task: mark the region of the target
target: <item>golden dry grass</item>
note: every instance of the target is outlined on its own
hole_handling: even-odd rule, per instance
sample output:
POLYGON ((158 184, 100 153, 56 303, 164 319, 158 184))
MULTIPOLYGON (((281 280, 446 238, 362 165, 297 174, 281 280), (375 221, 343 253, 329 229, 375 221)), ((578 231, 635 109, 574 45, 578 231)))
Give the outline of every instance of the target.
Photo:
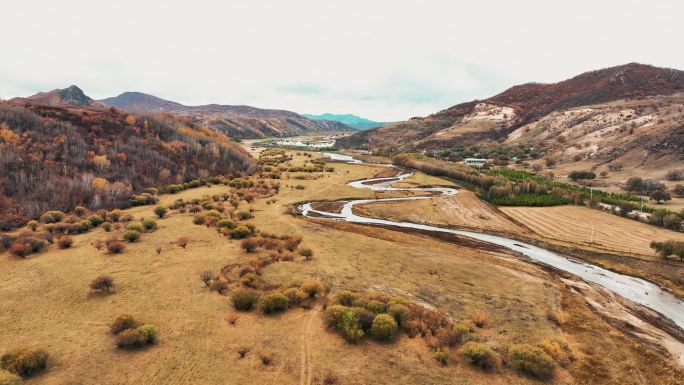
MULTIPOLYGON (((538 383, 509 370, 493 373, 482 372, 459 360, 447 367, 439 366, 422 340, 403 337, 394 344, 363 343, 352 347, 324 328, 317 310, 294 309, 280 316, 265 316, 255 313, 242 313, 234 326, 224 320, 230 309, 228 298, 206 290, 197 273, 208 269, 217 271, 226 265, 248 259, 237 242, 220 237, 215 230, 192 224, 190 214, 171 213, 153 233, 144 234, 141 242, 130 244, 122 255, 107 255, 91 246, 91 242, 106 235, 100 228, 76 237, 73 249, 51 249, 22 261, 6 254, 0 255, 0 351, 23 346, 44 347, 51 355, 48 371, 26 382, 32 384, 319 384, 326 372, 336 373, 344 384, 533 384, 538 383), (159 344, 138 352, 117 351, 107 325, 120 313, 129 313, 159 327, 159 344), (113 275, 117 292, 107 296, 89 294, 88 282, 99 274, 113 275), (274 353, 274 364, 265 368, 258 361, 258 353, 266 351, 274 353), (173 244, 181 235, 191 239, 185 250, 173 244), (244 345, 250 349, 245 359, 238 359, 237 350, 244 345), (154 249, 163 247, 159 256, 154 249)), ((594 383, 637 384, 633 378, 654 378, 657 369, 660 382, 675 385, 673 373, 660 374, 668 367, 658 355, 646 365, 642 347, 626 345, 605 322, 585 308, 582 300, 564 305, 568 290, 547 271, 506 255, 472 249, 416 235, 358 225, 302 219, 285 214, 291 202, 371 195, 370 191, 347 188, 344 182, 379 173, 376 167, 336 164, 336 172, 317 180, 281 180, 282 187, 276 203, 267 205, 263 199, 253 203, 255 218, 249 221, 262 230, 278 234, 295 233, 304 235, 304 246, 314 249, 314 260, 277 263, 265 268, 262 278, 274 285, 320 276, 332 289, 379 290, 409 294, 448 311, 456 319, 467 319, 480 310, 489 313, 492 323, 480 333, 501 346, 519 342, 536 342, 561 335, 561 329, 547 318, 547 313, 561 309, 574 314, 576 306, 582 313, 582 327, 573 328, 567 336, 576 352, 601 342, 601 354, 592 359, 611 368, 608 377, 598 377, 594 383), (287 186, 298 184, 306 186, 302 191, 287 186), (601 330, 596 336, 589 330, 601 330)), ((221 186, 188 190, 162 199, 165 205, 180 197, 187 199, 229 190, 221 186)), ((593 371, 579 366, 561 371, 551 383, 578 383, 570 376, 593 371)), ((152 206, 128 209, 137 219, 152 216, 152 206)))
POLYGON ((543 237, 591 246, 593 227, 593 245, 602 248, 606 248, 610 250, 654 256, 649 246, 651 241, 664 241, 672 239, 684 242, 684 234, 660 228, 589 208, 578 206, 556 206, 554 207, 501 207, 502 211, 543 237))
POLYGON ((383 202, 371 203, 354 207, 357 213, 373 217, 380 217, 393 220, 442 225, 517 234, 525 233, 526 230, 500 213, 497 209, 482 201, 470 191, 462 189, 455 196, 442 196, 432 199, 418 200, 403 202, 383 202))

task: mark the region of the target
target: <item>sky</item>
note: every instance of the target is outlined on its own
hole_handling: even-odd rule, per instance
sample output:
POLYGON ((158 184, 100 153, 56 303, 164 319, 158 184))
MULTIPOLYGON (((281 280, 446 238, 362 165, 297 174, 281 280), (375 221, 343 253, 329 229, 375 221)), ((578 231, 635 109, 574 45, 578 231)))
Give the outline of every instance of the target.
POLYGON ((286 0, 199 0, 187 1, 165 0, 26 0, 3 1, 0 40, 0 98, 7 99, 76 84, 95 99, 118 95, 125 91, 139 91, 190 105, 214 103, 285 109, 303 113, 351 113, 379 121, 396 121, 429 114, 459 103, 492 96, 514 85, 529 82, 556 82, 586 71, 634 62, 684 69, 681 24, 684 2, 680 0, 583 0, 553 1, 545 0, 449 1, 427 0, 286 0))

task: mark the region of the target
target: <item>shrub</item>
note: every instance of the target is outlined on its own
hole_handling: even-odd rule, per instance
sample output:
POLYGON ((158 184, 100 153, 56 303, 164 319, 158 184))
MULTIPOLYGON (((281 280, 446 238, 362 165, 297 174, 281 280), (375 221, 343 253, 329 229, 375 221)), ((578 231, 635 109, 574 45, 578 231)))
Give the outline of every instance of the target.
POLYGON ((234 239, 242 239, 248 237, 251 233, 251 231, 245 226, 241 225, 239 226, 238 226, 234 229, 230 231, 230 237, 234 239))
POLYGON ((397 322, 400 325, 409 318, 410 314, 410 310, 406 305, 400 304, 391 304, 388 308, 387 313, 391 315, 397 322))
POLYGON ((300 236, 288 236, 287 238, 283 240, 284 247, 288 250, 290 251, 294 251, 302 241, 302 237, 300 236))
POLYGON ((117 317, 114 321, 110 327, 111 332, 116 335, 124 331, 124 330, 136 328, 138 326, 138 322, 134 318, 132 315, 124 314, 117 317))
POLYGON ((237 353, 238 351, 238 357, 240 358, 244 358, 248 352, 249 350, 249 348, 242 346, 243 347, 239 347, 237 353))
POLYGON ((142 347, 146 344, 146 340, 144 335, 137 329, 126 329, 121 332, 117 335, 116 341, 116 345, 120 348, 126 348, 130 349, 142 347))
POLYGON ((127 230, 132 231, 143 232, 144 230, 144 228, 142 224, 136 223, 131 223, 133 224, 129 224, 126 228, 127 230))
POLYGON ((44 350, 28 349, 17 349, 3 354, 0 358, 0 368, 8 371, 23 377, 27 377, 37 373, 45 369, 47 365, 48 354, 44 350))
POLYGON ((108 295, 113 285, 113 278, 108 275, 101 275, 96 278, 90 283, 90 288, 93 290, 99 290, 107 293, 108 295))
POLYGON ((264 313, 269 314, 283 311, 287 309, 289 305, 289 298, 285 295, 281 293, 277 292, 262 296, 259 301, 259 307, 264 313))
POLYGON ((22 383, 22 379, 18 376, 8 371, 0 369, 0 385, 19 385, 22 383))
POLYGON ((341 290, 343 291, 338 292, 335 296, 334 302, 344 306, 352 306, 352 304, 356 301, 356 297, 352 292, 345 290, 341 290))
POLYGON ((354 314, 356 318, 359 325, 364 332, 369 332, 372 326, 372 324, 376 316, 375 314, 369 311, 364 308, 360 308, 356 307, 358 308, 353 308, 354 314))
POLYGON ((247 289, 238 289, 233 292, 231 296, 231 300, 234 308, 241 311, 248 311, 252 309, 259 299, 259 295, 255 291, 247 289))
POLYGON ((475 325, 480 328, 482 328, 486 326, 490 321, 489 315, 487 313, 483 312, 478 312, 473 315, 472 320, 475 325))
POLYGON ((25 257, 30 254, 31 250, 28 246, 23 243, 18 241, 11 244, 9 251, 12 254, 19 257, 25 257))
POLYGON ((141 235, 139 231, 135 230, 128 230, 123 234, 122 238, 128 242, 135 242, 139 240, 141 235))
POLYGON ((354 314, 353 310, 347 310, 343 312, 336 325, 337 329, 341 332, 343 337, 347 342, 352 343, 356 343, 363 337, 364 333, 359 324, 357 319, 354 314))
POLYGON ((204 284, 208 287, 212 281, 216 279, 216 275, 211 271, 209 270, 205 270, 207 271, 204 271, 199 274, 200 278, 204 284))
POLYGON ((152 230, 157 228, 157 223, 155 220, 151 219, 146 219, 142 221, 142 225, 145 230, 152 230))
POLYGON ((450 359, 450 352, 448 347, 441 347, 439 348, 434 350, 433 354, 433 358, 443 366, 447 365, 450 359))
POLYGON ((226 228, 230 230, 235 229, 237 225, 236 224, 236 223, 228 219, 221 219, 223 220, 219 220, 216 224, 217 227, 222 228, 226 228))
POLYGON ((509 350, 509 362, 512 367, 525 373, 538 378, 547 378, 552 376, 555 369, 555 364, 553 359, 540 348, 526 344, 512 345, 509 350))
POLYGON ((272 363, 274 358, 272 353, 268 352, 261 352, 259 355, 260 362, 264 365, 268 366, 269 365, 272 363))
POLYGON ((100 216, 98 215, 92 215, 87 218, 87 219, 95 228, 106 221, 100 216))
POLYGON ((311 259, 313 256, 313 250, 309 248, 302 248, 297 252, 307 260, 311 260, 311 259))
POLYGON ((220 277, 216 279, 211 283, 210 288, 220 294, 221 294, 225 293, 228 289, 228 283, 225 278, 221 277, 220 277))
POLYGON ((112 242, 107 242, 107 249, 109 253, 114 254, 123 252, 124 248, 125 248, 123 243, 119 241, 110 241, 112 242))
POLYGON ((145 343, 149 345, 154 345, 157 341, 157 334, 158 334, 156 326, 149 324, 144 324, 137 329, 140 334, 143 338, 145 343))
POLYGON ((163 219, 168 212, 168 210, 166 207, 160 206, 158 206, 154 208, 154 214, 158 217, 163 219))
POLYGON ((58 241, 58 247, 62 249, 70 248, 72 246, 73 242, 73 238, 65 235, 65 236, 60 237, 58 241))
POLYGON ((327 306, 324 312, 324 322, 328 327, 332 327, 336 326, 339 321, 344 313, 350 309, 345 306, 337 304, 327 306))
POLYGON ((253 218, 253 214, 247 211, 239 211, 235 214, 239 221, 240 220, 247 220, 253 218))
POLYGON ((179 237, 177 241, 178 245, 182 248, 185 249, 189 242, 189 239, 186 237, 179 237))
POLYGON ((376 339, 382 341, 387 341, 393 339, 398 331, 398 327, 397 323, 393 317, 387 314, 380 314, 375 317, 370 331, 372 336, 376 339))
POLYGON ((243 239, 241 242, 241 248, 245 250, 247 252, 251 252, 257 249, 257 248, 259 244, 257 240, 253 238, 246 238, 248 239, 243 239))
POLYGON ((478 366, 484 369, 488 369, 497 365, 498 360, 497 355, 487 344, 470 341, 465 344, 460 350, 460 354, 467 359, 470 363, 478 366))
POLYGON ((300 289, 295 287, 291 287, 282 292, 282 293, 288 297, 291 304, 300 304, 304 301, 309 297, 307 293, 300 289))
POLYGON ((102 225, 102 229, 103 227, 104 231, 109 232, 112 230, 112 223, 110 222, 104 222, 102 225))
POLYGON ((325 291, 325 286, 320 280, 316 279, 307 280, 303 281, 300 287, 302 291, 304 291, 311 298, 315 297, 316 295, 325 291))
POLYGON ((252 272, 248 272, 250 273, 247 273, 241 277, 241 283, 245 286, 253 288, 256 286, 256 282, 257 278, 256 274, 252 272))
POLYGON ((387 306, 385 303, 375 300, 370 300, 366 302, 364 307, 370 311, 377 314, 382 313, 383 313, 387 310, 387 306))
POLYGON ((37 221, 33 220, 32 220, 28 222, 27 225, 32 231, 36 231, 37 227, 38 229, 39 223, 37 221))

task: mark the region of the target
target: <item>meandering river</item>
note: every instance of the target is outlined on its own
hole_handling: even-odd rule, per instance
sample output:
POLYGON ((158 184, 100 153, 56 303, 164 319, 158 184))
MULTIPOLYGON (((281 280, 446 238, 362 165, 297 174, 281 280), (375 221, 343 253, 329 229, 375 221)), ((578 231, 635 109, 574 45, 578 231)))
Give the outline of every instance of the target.
MULTIPOLYGON (((501 246, 520 253, 533 261, 570 273, 588 282, 598 284, 631 301, 651 309, 670 319, 680 328, 684 330, 684 302, 672 294, 652 283, 638 278, 616 273, 591 264, 513 239, 470 231, 456 230, 421 224, 386 220, 361 216, 354 213, 352 208, 356 205, 374 202, 380 202, 425 199, 430 199, 438 195, 454 195, 458 193, 457 189, 441 187, 413 188, 403 188, 393 187, 392 184, 408 177, 412 173, 402 173, 394 177, 366 179, 350 182, 349 186, 361 189, 368 189, 376 191, 401 191, 424 192, 430 195, 395 198, 369 199, 358 199, 345 202, 339 214, 313 209, 311 202, 299 206, 302 215, 322 217, 356 223, 385 225, 458 235, 501 246)), ((350 156, 330 153, 326 155, 333 160, 357 164, 364 163, 350 156)), ((390 165, 383 165, 387 167, 394 167, 390 165)))

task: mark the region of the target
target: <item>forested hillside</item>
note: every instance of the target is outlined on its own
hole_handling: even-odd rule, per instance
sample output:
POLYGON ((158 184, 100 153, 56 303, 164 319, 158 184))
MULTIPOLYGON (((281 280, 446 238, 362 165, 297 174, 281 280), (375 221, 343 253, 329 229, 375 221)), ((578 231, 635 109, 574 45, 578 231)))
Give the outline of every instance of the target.
POLYGON ((184 122, 170 115, 133 115, 106 108, 77 108, 0 102, 0 186, 0 227, 6 229, 38 216, 46 210, 70 210, 79 204, 94 209, 126 206, 131 195, 147 187, 183 182, 215 175, 228 175, 253 172, 255 163, 245 150, 222 134, 184 122))

